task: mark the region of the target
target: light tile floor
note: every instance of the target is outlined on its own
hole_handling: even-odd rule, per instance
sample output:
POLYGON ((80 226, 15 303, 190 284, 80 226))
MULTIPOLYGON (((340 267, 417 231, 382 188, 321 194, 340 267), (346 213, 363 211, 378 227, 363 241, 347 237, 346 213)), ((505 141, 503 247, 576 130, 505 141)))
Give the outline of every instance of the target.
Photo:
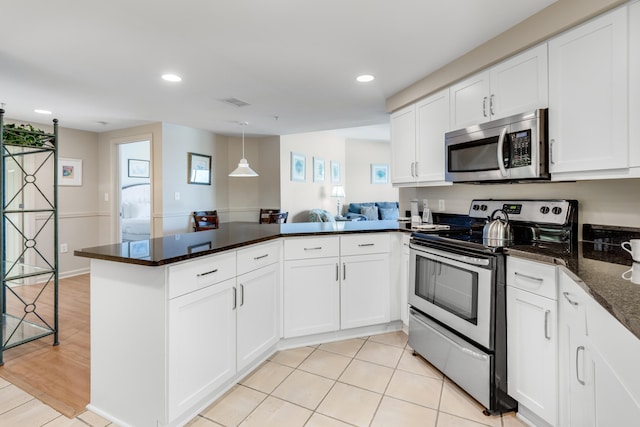
MULTIPOLYGON (((361 339, 354 339, 278 352, 189 423, 189 427, 241 426, 246 427, 330 427, 353 426, 388 427, 521 427, 527 426, 512 413, 490 417, 483 415, 481 405, 421 358, 414 356, 407 344, 407 336, 402 332, 394 332, 361 339)), ((74 419, 67 418, 13 385, 0 378, 0 426, 97 427, 113 425, 88 410, 74 419)))

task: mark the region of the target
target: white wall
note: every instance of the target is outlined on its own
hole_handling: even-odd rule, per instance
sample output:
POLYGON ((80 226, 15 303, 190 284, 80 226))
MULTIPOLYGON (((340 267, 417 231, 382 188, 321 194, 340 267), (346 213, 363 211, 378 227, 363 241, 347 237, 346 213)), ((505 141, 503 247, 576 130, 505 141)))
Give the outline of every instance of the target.
POLYGON ((336 200, 330 197, 332 188, 330 172, 330 161, 336 161, 340 162, 343 185, 348 185, 345 173, 347 168, 345 150, 345 139, 330 132, 315 132, 280 136, 280 162, 281 166, 280 179, 281 209, 289 212, 289 222, 308 222, 308 210, 316 208, 325 209, 332 213, 336 213, 336 200), (306 180, 302 182, 291 181, 291 152, 304 155, 306 159, 306 180), (321 184, 313 181, 313 157, 323 158, 325 162, 325 180, 321 184))
POLYGON ((370 202, 399 201, 399 192, 398 188, 393 187, 390 181, 386 184, 371 184, 371 164, 385 164, 390 165, 391 151, 391 146, 389 141, 377 141, 349 139, 346 142, 346 173, 347 185, 345 189, 346 194, 344 212, 346 211, 348 203, 370 202))
POLYGON ((438 199, 445 200, 446 213, 467 214, 471 200, 475 198, 534 199, 575 199, 579 201, 579 214, 580 232, 583 223, 640 227, 640 179, 622 179, 616 180, 583 181, 560 183, 502 184, 481 185, 463 184, 455 184, 449 187, 409 188, 400 189, 401 205, 401 213, 409 209, 409 201, 414 198, 418 199, 420 204, 423 198, 429 199, 430 206, 434 212, 438 212, 438 199))

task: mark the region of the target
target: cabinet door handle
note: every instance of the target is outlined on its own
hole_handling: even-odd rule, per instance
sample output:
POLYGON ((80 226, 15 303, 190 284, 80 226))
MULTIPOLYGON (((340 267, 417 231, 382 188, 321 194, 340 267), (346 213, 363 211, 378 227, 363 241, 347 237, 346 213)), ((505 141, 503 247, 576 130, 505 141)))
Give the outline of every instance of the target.
POLYGON ((563 292, 563 295, 566 300, 572 305, 576 306, 579 305, 578 302, 574 301, 569 298, 569 292, 563 292))
POLYGON ((265 254, 260 256, 254 257, 254 261, 255 259, 257 262, 257 260, 265 258, 269 256, 269 254, 265 254))
POLYGON ((240 284, 240 306, 243 306, 244 302, 244 285, 242 284, 240 284))
POLYGON ((491 94, 490 99, 490 113, 493 117, 494 113, 495 115, 494 110, 494 99, 495 95, 493 94, 491 94))
POLYGON ((555 139, 551 139, 550 142, 549 151, 549 155, 550 159, 549 160, 551 164, 555 164, 553 154, 554 150, 553 150, 555 142, 555 139))
POLYGON ((339 265, 340 264, 336 263, 336 282, 339 281, 339 265))
POLYGON ((218 272, 218 269, 216 269, 202 273, 197 274, 197 277, 201 277, 205 276, 218 272))
POLYGON ((546 339, 550 340, 551 338, 550 334, 548 332, 548 328, 549 320, 550 310, 546 310, 545 313, 544 330, 544 334, 546 339))
POLYGON ((485 117, 487 117, 486 109, 486 105, 487 97, 483 97, 483 105, 482 103, 483 115, 485 117))
POLYGON ((514 271, 514 275, 534 281, 542 283, 544 280, 544 279, 528 275, 520 273, 516 271, 515 273, 514 271))
POLYGON ((237 307, 237 288, 235 287, 233 287, 233 309, 234 311, 237 307))
POLYGON ((373 243, 365 243, 363 244, 358 244, 358 247, 366 247, 375 246, 375 244, 373 243))
POLYGON ((414 177, 417 178, 418 178, 419 174, 419 162, 415 162, 415 165, 414 170, 415 174, 414 177))
MULTIPOLYGON (((581 379, 579 375, 579 368, 578 364, 579 356, 580 351, 582 351, 584 355, 585 346, 578 346, 576 349, 576 378, 578 382, 582 385, 586 384, 584 380, 581 379)), ((583 367, 584 365, 584 359, 583 361, 583 367)))
POLYGON ((411 176, 414 177, 415 177, 415 162, 411 162, 411 176))
POLYGON ((312 247, 310 248, 304 248, 305 251, 311 251, 320 250, 323 248, 321 247, 312 247))
POLYGON ((343 263, 343 280, 346 280, 346 263, 343 263))

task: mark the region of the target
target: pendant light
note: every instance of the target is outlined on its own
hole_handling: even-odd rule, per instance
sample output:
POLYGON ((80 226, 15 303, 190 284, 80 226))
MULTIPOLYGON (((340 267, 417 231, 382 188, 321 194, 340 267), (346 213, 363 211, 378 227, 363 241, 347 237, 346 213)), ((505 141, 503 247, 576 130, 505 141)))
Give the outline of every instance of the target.
POLYGON ((247 122, 239 122, 242 127, 242 157, 238 165, 239 166, 228 175, 231 177, 255 177, 259 175, 255 171, 251 169, 245 157, 244 148, 244 126, 248 124, 247 122))

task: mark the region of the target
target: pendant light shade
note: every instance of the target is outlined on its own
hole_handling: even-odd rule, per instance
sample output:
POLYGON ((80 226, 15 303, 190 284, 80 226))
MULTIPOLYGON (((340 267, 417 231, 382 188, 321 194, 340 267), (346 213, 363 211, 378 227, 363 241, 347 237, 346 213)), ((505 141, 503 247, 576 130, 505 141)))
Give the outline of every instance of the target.
POLYGON ((248 124, 247 122, 241 122, 242 130, 242 157, 239 163, 237 168, 231 172, 228 176, 233 177, 255 177, 259 175, 252 169, 251 169, 247 160, 245 157, 244 146, 244 126, 248 124))

